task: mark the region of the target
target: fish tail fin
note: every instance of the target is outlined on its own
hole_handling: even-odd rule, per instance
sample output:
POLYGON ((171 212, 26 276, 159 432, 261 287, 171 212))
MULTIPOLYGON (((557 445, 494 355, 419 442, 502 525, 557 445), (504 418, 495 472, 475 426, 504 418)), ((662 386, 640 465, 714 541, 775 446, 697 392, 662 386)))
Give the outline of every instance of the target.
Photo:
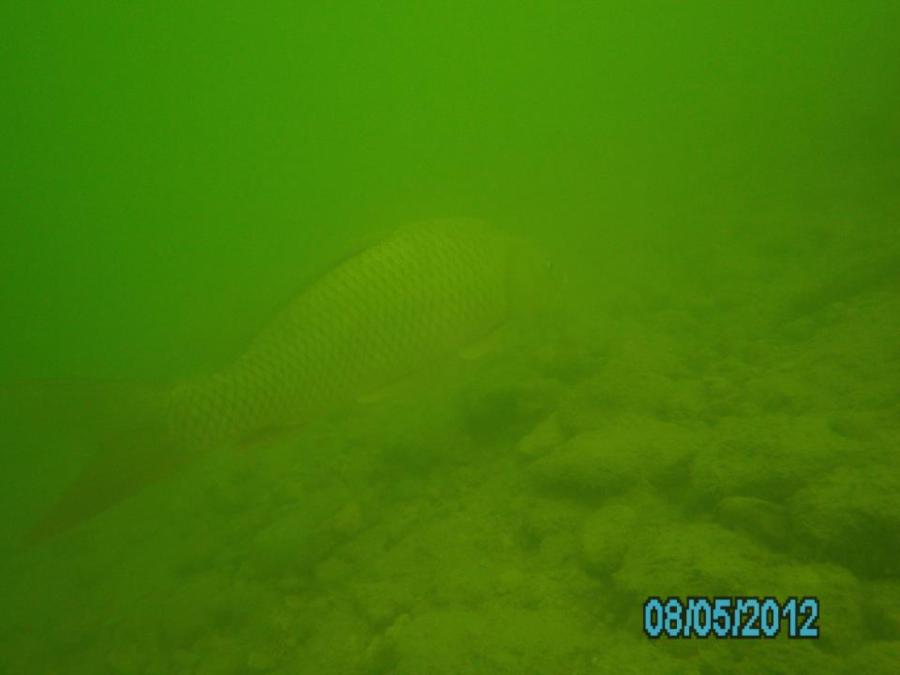
POLYGON ((51 507, 24 535, 24 544, 33 545, 54 537, 71 529, 136 494, 146 487, 175 473, 187 460, 186 455, 166 438, 163 427, 150 427, 135 430, 116 439, 97 453, 51 507))
POLYGON ((11 407, 18 412, 17 425, 24 434, 26 425, 36 432, 53 434, 57 437, 79 437, 98 450, 49 510, 24 534, 23 543, 27 545, 37 544, 67 531, 136 494, 145 487, 175 473, 192 456, 172 436, 166 420, 168 388, 126 383, 55 383, 41 382, 6 388, 3 409, 11 407))

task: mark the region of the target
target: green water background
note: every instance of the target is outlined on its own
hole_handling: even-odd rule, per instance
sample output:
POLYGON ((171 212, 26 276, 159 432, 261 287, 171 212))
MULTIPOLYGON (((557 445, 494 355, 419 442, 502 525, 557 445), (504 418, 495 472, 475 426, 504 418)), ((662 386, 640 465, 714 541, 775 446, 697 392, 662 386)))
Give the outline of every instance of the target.
MULTIPOLYGON (((752 364, 763 389, 779 391, 765 412, 825 418, 844 407, 859 411, 878 458, 896 460, 897 290, 900 153, 900 5, 875 1, 763 3, 652 2, 620 3, 351 3, 330 7, 228 3, 7 3, 0 12, 0 314, 3 318, 0 378, 169 380, 216 367, 230 357, 317 269, 393 225, 434 216, 475 214, 533 238, 566 271, 574 360, 584 378, 603 374, 604 363, 629 349, 652 370, 666 350, 674 360, 727 379, 731 363, 752 364), (787 394, 774 383, 787 365, 819 393, 787 394)), ((136 632, 155 636, 163 619, 134 612, 135 600, 182 588, 168 571, 193 555, 183 539, 159 533, 193 505, 189 478, 100 524, 103 547, 74 537, 43 553, 16 551, 15 537, 65 483, 89 451, 20 437, 2 448, 2 553, 10 568, 0 589, 9 599, 12 638, 0 645, 22 672, 207 672, 178 651, 216 651, 200 638, 136 649, 139 667, 109 656, 125 640, 100 626, 127 624, 136 632)), ((233 668, 305 672, 293 659, 336 671, 415 669, 415 656, 393 656, 365 659, 384 627, 331 626, 322 633, 352 636, 346 659, 315 656, 316 638, 283 649, 293 654, 269 665, 246 661, 268 638, 223 630, 204 614, 196 631, 237 636, 233 668)), ((419 431, 422 445, 444 443, 444 431, 422 430, 411 407, 360 413, 347 424, 419 431)), ((896 644, 898 633, 878 631, 825 650, 829 667, 841 668, 870 641, 896 644)), ((322 511, 341 510, 369 475, 361 468, 342 479, 349 496, 322 498, 322 511)), ((245 499, 264 503, 275 490, 264 478, 279 475, 278 454, 245 499)), ((403 454, 384 482, 407 484, 416 460, 403 454)), ((473 445, 509 455, 516 438, 482 439, 476 432, 473 445)), ((220 547, 245 553, 255 545, 224 530, 220 547)), ((437 403, 436 430, 455 414, 451 394, 437 403)), ((366 523, 390 522, 398 514, 376 501, 366 523)), ((611 623, 578 624, 608 647, 611 623)), ((616 656, 600 657, 582 672, 616 671, 616 656)), ((420 481, 439 491, 460 478, 450 470, 445 485, 433 471, 420 481)), ((578 552, 549 566, 560 574, 580 566, 578 552)), ((738 408, 710 411, 699 414, 711 428, 738 408)), ((527 655, 518 664, 538 672, 562 672, 527 655)), ((557 525, 576 529, 593 505, 557 525)), ((443 663, 458 667, 459 649, 446 648, 443 663)), ((573 598, 595 588, 586 582, 569 586, 573 598)), ((694 663, 692 654, 676 653, 675 669, 694 663)), ((509 420, 488 410, 486 426, 509 420)), ((331 598, 326 583, 308 592, 331 598)), ((525 490, 511 478, 509 496, 525 490)))

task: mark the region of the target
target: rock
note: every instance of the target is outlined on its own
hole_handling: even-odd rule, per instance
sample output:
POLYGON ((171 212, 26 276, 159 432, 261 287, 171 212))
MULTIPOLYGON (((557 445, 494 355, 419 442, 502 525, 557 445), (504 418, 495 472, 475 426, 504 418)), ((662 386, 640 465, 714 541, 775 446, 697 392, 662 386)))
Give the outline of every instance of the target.
POLYGON ((548 539, 552 539, 559 533, 576 533, 584 516, 584 508, 579 504, 563 500, 538 498, 534 498, 525 502, 519 511, 521 519, 513 533, 513 541, 528 553, 546 552, 548 548, 554 548, 554 544, 544 542, 548 539))
POLYGON ((622 414, 645 414, 658 412, 664 401, 673 399, 674 386, 669 379, 657 372, 650 371, 609 373, 605 372, 581 383, 563 397, 560 408, 560 421, 562 429, 568 434, 578 434, 604 427, 607 419, 622 414))
POLYGON ((754 593, 760 595, 771 595, 781 600, 791 596, 800 598, 807 597, 817 597, 820 604, 820 615, 818 623, 820 630, 819 645, 832 653, 846 653, 861 644, 865 636, 862 597, 862 586, 856 577, 846 568, 829 564, 785 564, 778 566, 767 590, 757 588, 754 593))
POLYGON ((537 377, 532 373, 513 368, 510 372, 494 368, 462 389, 460 403, 463 425, 470 436, 483 441, 492 441, 521 435, 539 419, 546 417, 555 406, 560 384, 556 381, 537 377))
POLYGON ((890 429, 891 421, 883 410, 850 410, 840 409, 831 415, 829 421, 831 428, 840 435, 853 440, 878 443, 882 434, 897 431, 890 429))
POLYGON ((795 416, 808 414, 812 411, 819 410, 827 405, 827 396, 821 389, 804 377, 804 372, 780 372, 776 374, 770 373, 750 378, 744 383, 743 390, 747 402, 753 410, 767 414, 784 414, 795 416))
POLYGON ((527 576, 520 570, 516 568, 509 568, 504 570, 498 575, 497 582, 498 592, 502 594, 510 594, 517 593, 527 582, 527 576))
POLYGON ((562 444, 565 440, 565 436, 560 425, 558 413, 554 412, 542 421, 528 434, 519 441, 515 450, 524 457, 531 458, 543 455, 562 444))
POLYGON ((223 628, 233 621, 239 609, 235 608, 237 594, 230 579, 227 575, 211 574, 194 577, 181 583, 175 592, 161 598, 159 606, 153 609, 159 614, 161 643, 168 649, 174 652, 180 649, 187 650, 214 630, 223 628))
POLYGON ((121 673, 123 675, 140 672, 143 668, 147 657, 142 652, 138 644, 133 641, 119 641, 107 654, 106 659, 107 665, 112 672, 117 674, 121 673))
POLYGON ((864 609, 867 622, 874 637, 878 639, 889 640, 900 640, 900 579, 889 579, 872 582, 865 589, 864 609))
POLYGON ((634 542, 627 548, 621 567, 612 575, 617 588, 633 598, 645 598, 649 596, 738 595, 756 592, 763 594, 769 593, 773 574, 771 567, 775 559, 768 551, 745 537, 712 523, 695 522, 642 529, 634 533, 634 542))
POLYGON ((551 673, 570 672, 571 666, 591 644, 591 637, 581 623, 568 612, 555 609, 532 610, 520 608, 512 609, 488 606, 476 611, 449 608, 437 609, 410 617, 405 621, 398 621, 385 633, 395 660, 390 672, 400 675, 452 675, 463 673, 490 673, 498 675, 518 675, 522 673, 551 673))
POLYGON ((787 514, 782 506, 759 498, 734 496, 721 499, 714 511, 719 523, 728 528, 746 533, 760 542, 775 549, 784 548, 787 542, 788 533, 787 514))
POLYGON ((886 641, 882 642, 871 642, 862 646, 847 657, 843 668, 838 672, 844 675, 854 675, 884 673, 895 673, 900 662, 900 641, 886 641))
POLYGON ((328 557, 315 565, 314 575, 316 583, 322 588, 332 588, 342 583, 352 576, 353 569, 349 563, 337 557, 328 557))
POLYGON ((634 529, 639 520, 637 512, 628 504, 614 503, 603 507, 594 512, 586 521, 582 530, 581 539, 582 553, 586 568, 592 573, 600 575, 610 574, 618 569, 634 537, 634 529))
POLYGON ((580 434, 569 441, 558 450, 536 461, 530 468, 539 485, 576 495, 592 498, 607 497, 644 484, 671 486, 678 483, 679 472, 684 468, 688 457, 702 441, 698 433, 681 426, 646 417, 631 415, 622 415, 608 421, 602 428, 580 434))
POLYGON ((258 532, 248 554, 247 565, 250 572, 257 576, 279 578, 293 576, 304 576, 310 574, 317 563, 325 558, 340 538, 333 521, 327 519, 319 523, 314 522, 311 514, 304 513, 301 508, 291 511, 258 532))
POLYGON ((291 629, 286 633, 280 629, 272 635, 253 638, 247 642, 259 648, 274 649, 278 664, 274 672, 280 675, 287 675, 299 672, 334 675, 342 673, 361 673, 367 649, 374 637, 369 627, 353 606, 351 598, 338 593, 308 596, 308 602, 301 618, 302 624, 298 629, 305 635, 291 644, 290 636, 296 628, 297 618, 293 618, 291 629))
MULTIPOLYGON (((219 636, 208 643, 205 650, 196 667, 192 672, 196 675, 232 675, 239 672, 245 671, 246 657, 234 640, 219 636)), ((149 670, 148 672, 165 672, 149 670)))
POLYGON ((735 496, 755 497, 780 503, 795 491, 831 470, 858 449, 854 442, 835 433, 825 418, 805 416, 767 415, 751 418, 725 418, 710 436, 708 441, 694 457, 690 472, 695 493, 702 499, 716 503, 724 497, 735 496))
POLYGON ((577 434, 599 428, 606 418, 622 414, 634 414, 647 415, 672 421, 695 418, 702 409, 702 388, 687 373, 682 354, 678 353, 677 348, 683 346, 658 331, 651 337, 645 327, 637 325, 619 337, 617 344, 609 348, 609 356, 593 376, 580 382, 563 396, 560 405, 560 419, 563 429, 569 434, 577 434))
POLYGON ((579 544, 578 539, 575 533, 568 531, 558 531, 545 536, 541 541, 538 553, 540 560, 545 564, 551 567, 558 568, 564 565, 569 560, 577 555, 579 548, 579 544))
POLYGON ((262 673, 270 671, 276 667, 280 660, 276 651, 272 649, 266 649, 255 649, 248 654, 246 662, 248 670, 255 673, 262 673))
POLYGON ((409 610, 415 603, 414 591, 411 583, 400 580, 380 580, 356 584, 353 588, 352 595, 356 604, 360 609, 362 614, 374 629, 380 630, 391 624, 397 618, 409 610))
POLYGON ((826 653, 818 647, 816 640, 790 640, 780 636, 773 640, 748 639, 728 640, 702 640, 698 655, 699 667, 695 672, 699 674, 716 673, 727 673, 731 675, 758 675, 762 674, 783 675, 796 675, 831 674, 836 672, 836 664, 840 663, 839 658, 826 653))
MULTIPOLYGON (((590 650, 585 655, 585 661, 581 668, 559 671, 589 675, 645 675, 649 673, 656 675, 697 675, 703 671, 691 666, 686 666, 687 660, 677 652, 695 647, 686 641, 675 641, 663 642, 647 640, 638 626, 637 632, 610 630, 598 631, 590 650)), ((725 672, 711 669, 706 672, 725 672)), ((709 648, 713 645, 703 645, 709 648)))
POLYGON ((392 644, 382 636, 376 636, 367 646, 362 660, 363 664, 363 672, 373 675, 377 675, 391 672, 396 661, 396 655, 394 652, 392 644))
POLYGON ((559 337, 553 342, 542 346, 530 352, 531 359, 538 371, 544 375, 568 384, 576 383, 595 374, 602 369, 603 363, 608 356, 604 351, 603 338, 595 334, 583 334, 575 335, 570 333, 559 337))
POLYGON ((349 536, 354 534, 363 526, 363 513, 361 508, 359 502, 354 500, 347 503, 334 517, 332 521, 332 526, 337 533, 342 536, 349 536))
POLYGON ((794 532, 811 554, 836 561, 863 576, 875 578, 900 575, 900 471, 893 465, 871 465, 863 468, 846 467, 835 470, 825 478, 804 488, 790 500, 789 511, 794 532))

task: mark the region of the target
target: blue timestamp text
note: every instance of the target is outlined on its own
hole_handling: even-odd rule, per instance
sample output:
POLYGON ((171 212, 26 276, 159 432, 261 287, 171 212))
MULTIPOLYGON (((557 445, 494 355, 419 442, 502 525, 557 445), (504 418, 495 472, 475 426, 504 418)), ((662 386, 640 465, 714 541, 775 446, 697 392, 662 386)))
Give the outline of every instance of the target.
POLYGON ((785 634, 788 638, 805 639, 819 638, 819 600, 815 597, 789 597, 783 601, 770 597, 690 597, 684 598, 670 597, 665 600, 652 595, 643 604, 643 630, 649 638, 670 638, 771 639, 785 634))

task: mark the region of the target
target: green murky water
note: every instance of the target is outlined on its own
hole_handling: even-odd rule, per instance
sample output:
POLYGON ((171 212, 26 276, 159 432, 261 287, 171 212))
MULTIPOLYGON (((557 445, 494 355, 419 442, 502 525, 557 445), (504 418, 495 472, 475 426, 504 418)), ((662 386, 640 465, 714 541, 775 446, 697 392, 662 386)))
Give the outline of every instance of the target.
POLYGON ((327 673, 890 673, 900 661, 900 148, 900 7, 875 1, 737 7, 710 2, 566 3, 351 3, 321 10, 292 4, 152 3, 8 3, 0 12, 0 296, 3 410, 0 472, 0 671, 17 675, 327 673), (73 530, 38 546, 20 547, 20 536, 66 488, 97 448, 72 413, 12 417, 28 381, 170 382, 214 371, 234 357, 267 319, 330 264, 403 223, 455 214, 482 217, 534 243, 561 270, 555 331, 532 331, 473 361, 447 360, 375 403, 341 407, 313 420, 297 434, 241 452, 220 451, 73 530), (642 632, 642 606, 647 596, 817 596, 819 639, 650 639, 642 632))

